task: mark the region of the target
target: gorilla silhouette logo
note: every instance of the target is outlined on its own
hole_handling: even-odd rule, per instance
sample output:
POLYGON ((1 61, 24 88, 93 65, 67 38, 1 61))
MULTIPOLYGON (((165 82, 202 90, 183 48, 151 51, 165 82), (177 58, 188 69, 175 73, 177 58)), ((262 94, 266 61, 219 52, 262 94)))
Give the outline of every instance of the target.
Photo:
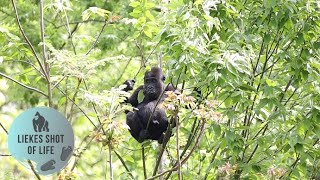
POLYGON ((35 115, 35 118, 33 118, 33 125, 35 132, 40 132, 44 131, 49 132, 48 123, 43 116, 42 117, 38 111, 35 115))

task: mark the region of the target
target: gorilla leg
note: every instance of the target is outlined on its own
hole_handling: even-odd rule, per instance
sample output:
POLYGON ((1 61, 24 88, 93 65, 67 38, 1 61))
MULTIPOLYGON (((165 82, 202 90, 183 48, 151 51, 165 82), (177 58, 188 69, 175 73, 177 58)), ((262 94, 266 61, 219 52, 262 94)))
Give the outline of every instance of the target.
POLYGON ((142 123, 137 113, 138 112, 129 112, 127 113, 126 122, 127 124, 130 128, 129 132, 130 132, 133 137, 139 142, 141 143, 142 142, 147 138, 147 134, 144 130, 143 124, 142 123))
POLYGON ((49 132, 48 125, 48 121, 45 121, 45 123, 43 127, 43 131, 49 132))
POLYGON ((38 132, 38 125, 36 120, 35 119, 31 120, 33 121, 33 127, 35 132, 38 132))

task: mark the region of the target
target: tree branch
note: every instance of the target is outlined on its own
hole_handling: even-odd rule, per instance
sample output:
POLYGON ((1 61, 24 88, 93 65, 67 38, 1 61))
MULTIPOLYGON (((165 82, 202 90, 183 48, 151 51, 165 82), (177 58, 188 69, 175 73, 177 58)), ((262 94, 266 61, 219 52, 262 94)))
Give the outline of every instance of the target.
POLYGON ((33 46, 26 35, 24 31, 20 22, 18 13, 16 5, 14 1, 15 0, 11 0, 15 13, 16 20, 20 31, 24 38, 27 43, 31 49, 31 50, 37 61, 40 67, 43 72, 44 75, 47 80, 48 76, 43 65, 42 64, 39 57, 38 56, 33 46))
POLYGON ((11 77, 4 74, 0 72, 0 76, 2 76, 18 84, 23 87, 32 91, 33 91, 37 92, 46 97, 48 97, 48 95, 41 91, 37 89, 26 85, 12 78, 11 77))
POLYGON ((33 164, 32 163, 29 159, 27 161, 31 168, 31 169, 37 178, 39 180, 41 180, 41 178, 37 172, 36 171, 33 164))
POLYGON ((40 18, 40 31, 42 44, 43 58, 44 65, 47 82, 48 95, 49 107, 51 107, 53 106, 52 97, 52 91, 50 79, 50 69, 49 65, 47 61, 46 49, 45 40, 44 33, 45 35, 44 28, 44 19, 43 4, 43 0, 40 0, 39 4, 40 18))
POLYGON ((107 24, 107 22, 106 20, 102 28, 97 37, 95 41, 91 47, 86 54, 87 55, 93 50, 97 43, 99 39, 107 24))

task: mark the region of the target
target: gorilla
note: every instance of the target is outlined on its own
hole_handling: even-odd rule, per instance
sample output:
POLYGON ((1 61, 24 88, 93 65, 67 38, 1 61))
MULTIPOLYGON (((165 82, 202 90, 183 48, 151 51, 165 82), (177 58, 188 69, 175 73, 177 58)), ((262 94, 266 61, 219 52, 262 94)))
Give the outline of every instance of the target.
POLYGON ((40 132, 44 131, 49 132, 48 124, 48 120, 47 122, 44 117, 42 115, 41 116, 39 112, 36 112, 35 117, 32 121, 33 121, 33 127, 35 132, 40 132))
MULTIPOLYGON (((165 77, 160 67, 153 67, 150 71, 146 72, 144 78, 144 85, 139 86, 133 93, 125 102, 129 103, 138 110, 135 110, 131 112, 127 112, 126 119, 126 123, 130 128, 130 132, 133 137, 140 143, 147 139, 156 140, 160 143, 163 141, 164 133, 167 129, 168 125, 168 119, 166 114, 164 110, 156 106, 159 96, 160 98, 159 103, 163 102, 168 95, 164 94, 160 97, 161 93, 162 95, 163 90, 168 91, 175 91, 175 88, 171 85, 165 87, 164 83, 165 77), (140 91, 142 91, 144 95, 142 102, 138 102, 138 96, 140 91), (149 119, 152 114, 149 125, 147 130, 147 126, 149 119)), ((132 80, 127 80, 124 84, 128 85, 125 89, 133 89, 134 81, 132 80)))

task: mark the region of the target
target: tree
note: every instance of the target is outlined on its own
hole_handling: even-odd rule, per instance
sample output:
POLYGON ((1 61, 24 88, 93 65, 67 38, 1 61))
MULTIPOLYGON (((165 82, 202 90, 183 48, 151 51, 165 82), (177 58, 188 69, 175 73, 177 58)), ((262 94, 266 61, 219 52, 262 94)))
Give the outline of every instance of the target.
MULTIPOLYGON (((98 179, 109 176, 104 172, 109 172, 110 178, 170 178, 201 179, 224 178, 247 179, 272 178, 315 179, 319 178, 319 128, 319 86, 320 8, 319 3, 307 1, 225 1, 203 0, 189 1, 185 0, 159 1, 133 0, 129 3, 121 0, 88 2, 52 1, 25 2, 12 0, 4 3, 0 9, 0 41, 1 45, 0 58, 0 103, 1 110, 0 125, 5 132, 11 123, 4 120, 7 115, 11 119, 18 114, 4 111, 9 107, 20 111, 32 106, 41 105, 53 107, 64 113, 72 123, 78 140, 75 161, 59 175, 60 178, 77 177, 94 177, 98 179), (178 127, 170 130, 175 134, 162 145, 150 141, 140 145, 131 138, 124 124, 124 109, 131 108, 120 104, 128 94, 123 92, 118 88, 125 79, 134 78, 138 84, 142 84, 143 73, 150 66, 158 65, 160 61, 168 77, 165 83, 171 83, 182 91, 181 95, 172 95, 164 105, 172 121, 177 121, 178 127), (164 160, 160 160, 163 153, 164 160), (161 165, 160 172, 157 165, 161 165)), ((33 177, 25 172, 16 172, 1 165, 12 173, 0 175, 9 178, 15 175, 33 177)), ((11 157, 1 157, 3 161, 13 164, 11 157)), ((0 143, 0 150, 6 152, 4 143, 0 143)))

